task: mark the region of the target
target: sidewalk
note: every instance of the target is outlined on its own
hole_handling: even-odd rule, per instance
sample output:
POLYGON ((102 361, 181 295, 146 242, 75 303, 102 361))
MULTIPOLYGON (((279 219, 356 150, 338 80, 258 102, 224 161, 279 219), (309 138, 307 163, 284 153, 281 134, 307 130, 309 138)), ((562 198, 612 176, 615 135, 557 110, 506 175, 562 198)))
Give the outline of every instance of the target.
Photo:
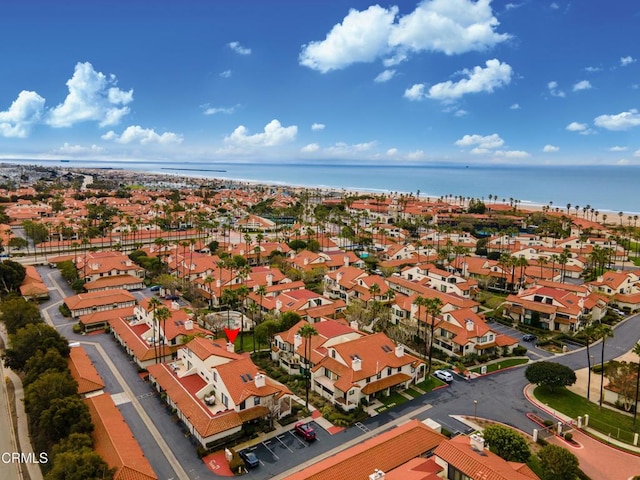
MULTIPOLYGON (((572 430, 573 438, 579 445, 575 447, 556 435, 548 438, 548 442, 567 449, 578 458, 581 469, 589 476, 594 479, 626 480, 640 474, 640 456, 625 452, 615 448, 616 443, 612 439, 609 446, 603 442, 608 440, 597 432, 587 428, 588 433, 600 436, 603 441, 593 438, 582 431, 577 429, 572 430)), ((524 394, 528 401, 551 416, 566 423, 574 420, 560 413, 539 402, 533 395, 533 385, 529 384, 524 390, 524 394)), ((625 444, 624 449, 635 450, 640 454, 640 449, 625 444)))

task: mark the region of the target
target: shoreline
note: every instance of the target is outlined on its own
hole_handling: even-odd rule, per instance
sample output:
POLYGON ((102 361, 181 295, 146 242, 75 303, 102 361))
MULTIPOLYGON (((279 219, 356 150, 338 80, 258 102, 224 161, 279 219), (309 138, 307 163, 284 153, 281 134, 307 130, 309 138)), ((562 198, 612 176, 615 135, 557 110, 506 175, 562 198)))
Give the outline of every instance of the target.
MULTIPOLYGON (((404 191, 400 190, 349 186, 309 185, 296 182, 253 179, 247 178, 234 178, 223 175, 211 177, 205 174, 210 173, 226 173, 228 172, 211 169, 194 169, 178 167, 169 169, 165 167, 152 168, 147 170, 143 168, 126 168, 121 165, 107 169, 103 167, 93 166, 87 167, 55 164, 46 167, 77 173, 93 171, 97 174, 119 174, 126 178, 135 177, 142 175, 154 176, 165 181, 181 181, 186 183, 190 180, 228 182, 236 185, 261 186, 277 188, 304 189, 341 194, 358 195, 382 195, 386 196, 397 195, 412 195, 415 199, 417 191, 404 191)), ((598 208, 597 210, 600 214, 598 222, 594 222, 602 225, 601 219, 603 215, 608 215, 607 225, 618 225, 618 215, 621 210, 626 217, 640 215, 640 211, 634 211, 630 209, 616 210, 605 208, 598 208)), ((550 203, 541 203, 522 199, 518 205, 518 210, 535 212, 542 211, 550 203)), ((450 202, 447 195, 440 196, 426 192, 421 192, 419 198, 425 201, 436 201, 441 197, 446 203, 458 204, 455 195, 450 202)), ((3 160, 0 164, 8 166, 25 166, 36 167, 41 165, 34 163, 13 163, 3 160)), ((470 197, 480 199, 487 205, 508 205, 508 202, 494 201, 489 201, 483 197, 470 197)), ((559 208, 559 213, 566 215, 566 207, 554 204, 551 209, 559 208)), ((576 215, 572 212, 568 215, 575 218, 583 218, 580 214, 576 215)), ((133 163, 130 167, 136 167, 133 163)))

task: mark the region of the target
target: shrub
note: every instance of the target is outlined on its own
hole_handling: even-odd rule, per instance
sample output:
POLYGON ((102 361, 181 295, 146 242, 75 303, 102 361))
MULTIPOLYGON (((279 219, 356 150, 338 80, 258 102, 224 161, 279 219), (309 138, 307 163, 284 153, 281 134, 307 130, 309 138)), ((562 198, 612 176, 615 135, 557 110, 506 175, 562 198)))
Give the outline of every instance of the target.
POLYGON ((571 442, 573 438, 573 434, 569 432, 568 432, 564 434, 565 441, 566 440, 570 442, 571 442))
POLYGON ((59 307, 59 311, 63 316, 67 318, 71 316, 71 313, 69 309, 66 304, 62 303, 59 307))
POLYGON ((527 348, 523 346, 518 346, 514 348, 512 352, 514 356, 522 356, 526 354, 527 350, 527 348))

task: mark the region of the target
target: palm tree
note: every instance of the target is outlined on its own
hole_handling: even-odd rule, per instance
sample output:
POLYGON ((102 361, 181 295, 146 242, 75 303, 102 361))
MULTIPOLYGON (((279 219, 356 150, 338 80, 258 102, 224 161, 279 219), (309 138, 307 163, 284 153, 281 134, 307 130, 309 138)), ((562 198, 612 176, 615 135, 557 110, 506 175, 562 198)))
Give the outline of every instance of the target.
POLYGON ((155 350, 156 328, 156 312, 159 307, 163 306, 163 304, 158 297, 154 296, 149 299, 148 306, 148 311, 151 311, 153 316, 152 325, 152 337, 154 341, 154 352, 155 350))
POLYGON ((308 410, 309 402, 310 374, 310 356, 311 350, 310 343, 310 338, 318 334, 317 330, 310 324, 307 324, 299 329, 298 333, 301 337, 305 339, 304 351, 306 368, 305 369, 305 393, 306 391, 305 405, 308 410))
MULTIPOLYGON (((634 418, 633 423, 635 428, 636 419, 637 415, 637 406, 639 398, 640 384, 640 363, 639 361, 637 370, 636 387, 635 399, 634 408, 634 418)), ((640 343, 636 343, 632 351, 637 355, 640 356, 640 343)))
MULTIPOLYGON (((418 308, 417 316, 416 321, 417 335, 419 339, 420 336, 420 319, 421 315, 422 307, 427 305, 425 298, 420 295, 418 295, 413 302, 418 308)), ((426 324, 425 326, 425 332, 424 353, 424 357, 427 353, 426 346, 426 324)))
POLYGON ((430 332, 429 344, 428 359, 428 372, 431 373, 432 363, 433 343, 434 339, 435 327, 436 315, 438 315, 444 303, 438 297, 434 297, 426 300, 427 314, 431 313, 431 323, 429 324, 430 332))
POLYGON ((590 398, 591 372, 591 363, 590 346, 592 342, 598 338, 597 331, 597 327, 592 324, 583 329, 582 332, 584 336, 586 344, 586 349, 588 366, 587 395, 587 400, 591 399, 590 398))
POLYGON ((166 341, 166 322, 172 315, 170 310, 163 306, 154 310, 154 321, 162 322, 163 340, 162 345, 160 342, 160 329, 159 324, 157 329, 158 333, 158 341, 154 344, 154 348, 156 348, 155 363, 158 363, 164 351, 164 345, 166 341))
POLYGON ((603 396, 604 369, 604 356, 605 344, 606 338, 610 338, 613 337, 613 331, 609 325, 602 324, 598 327, 597 332, 598 338, 602 339, 601 360, 601 370, 602 372, 600 386, 600 396, 599 405, 600 409, 602 408, 603 396))
POLYGON ((538 258, 538 263, 540 267, 540 276, 542 280, 543 278, 543 267, 549 263, 547 257, 542 256, 538 258))

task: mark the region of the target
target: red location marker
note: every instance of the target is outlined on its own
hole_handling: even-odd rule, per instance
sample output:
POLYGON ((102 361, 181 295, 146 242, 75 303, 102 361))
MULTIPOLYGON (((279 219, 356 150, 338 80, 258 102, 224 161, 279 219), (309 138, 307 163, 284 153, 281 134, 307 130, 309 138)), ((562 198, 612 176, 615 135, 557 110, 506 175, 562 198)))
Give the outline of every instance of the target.
POLYGON ((235 340, 239 332, 239 329, 230 329, 225 327, 224 330, 225 333, 229 342, 234 343, 235 340))

